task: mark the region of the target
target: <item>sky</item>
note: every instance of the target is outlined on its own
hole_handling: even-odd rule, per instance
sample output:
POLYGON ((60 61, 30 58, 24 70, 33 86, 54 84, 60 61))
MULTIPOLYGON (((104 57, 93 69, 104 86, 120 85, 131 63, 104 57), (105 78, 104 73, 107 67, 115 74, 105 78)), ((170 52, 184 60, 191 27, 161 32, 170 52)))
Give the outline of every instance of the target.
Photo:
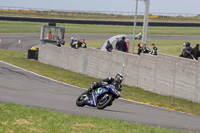
MULTIPOLYGON (((0 0, 0 6, 24 7, 33 8, 53 9, 68 10, 72 10, 93 11, 110 11, 129 12, 134 12, 135 10, 135 5, 136 1, 134 0, 54 0, 56 1, 50 0, 0 0)), ((154 12, 159 13, 183 13, 200 14, 200 0, 150 0, 150 13, 154 12)), ((144 12, 144 8, 145 2, 141 0, 139 3, 138 12, 144 12)))

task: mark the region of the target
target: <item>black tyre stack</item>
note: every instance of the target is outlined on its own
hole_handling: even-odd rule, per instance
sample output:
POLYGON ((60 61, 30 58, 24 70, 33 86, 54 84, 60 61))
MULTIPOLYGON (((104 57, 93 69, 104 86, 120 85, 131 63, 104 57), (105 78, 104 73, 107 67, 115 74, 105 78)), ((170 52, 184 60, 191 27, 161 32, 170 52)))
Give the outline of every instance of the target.
POLYGON ((28 49, 28 59, 33 59, 38 60, 38 56, 39 50, 37 47, 37 50, 28 49))

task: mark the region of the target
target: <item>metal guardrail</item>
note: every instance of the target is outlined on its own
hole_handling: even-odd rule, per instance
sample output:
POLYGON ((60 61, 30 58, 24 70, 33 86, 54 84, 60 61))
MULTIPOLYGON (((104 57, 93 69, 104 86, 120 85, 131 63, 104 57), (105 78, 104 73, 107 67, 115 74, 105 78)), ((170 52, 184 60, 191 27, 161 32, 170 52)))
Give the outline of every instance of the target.
MULTIPOLYGON (((106 14, 123 15, 129 15, 131 16, 135 14, 134 12, 129 12, 113 11, 89 11, 83 10, 85 11, 81 10, 66 10, 50 9, 35 8, 19 7, 4 6, 0 6, 0 11, 9 11, 7 12, 12 11, 18 11, 18 13, 22 13, 28 11, 43 12, 47 12, 47 14, 50 14, 54 12, 59 12, 64 15, 65 13, 69 13, 78 14, 80 15, 80 13, 97 14, 106 14)), ((177 17, 175 16, 188 17, 194 17, 200 15, 200 14, 183 13, 164 13, 152 12, 149 14, 156 16, 154 15, 159 16, 172 16, 177 17)), ((144 13, 142 12, 138 12, 138 15, 144 15, 144 13)))

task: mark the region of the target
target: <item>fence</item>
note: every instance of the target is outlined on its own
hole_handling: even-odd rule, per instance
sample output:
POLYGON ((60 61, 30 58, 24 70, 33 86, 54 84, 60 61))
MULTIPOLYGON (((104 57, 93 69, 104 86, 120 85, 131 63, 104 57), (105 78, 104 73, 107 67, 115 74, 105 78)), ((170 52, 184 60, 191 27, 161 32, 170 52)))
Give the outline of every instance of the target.
POLYGON ((117 51, 109 52, 98 50, 99 49, 89 48, 88 50, 80 49, 76 50, 66 46, 58 47, 51 45, 40 45, 39 57, 39 61, 48 64, 75 72, 88 75, 97 78, 105 78, 111 76, 115 76, 116 73, 121 73, 125 76, 124 84, 131 86, 135 86, 140 87, 146 90, 160 94, 172 96, 189 100, 196 102, 200 102, 200 74, 198 73, 200 69, 200 62, 173 56, 162 54, 158 54, 158 56, 149 55, 143 54, 141 56, 119 52, 117 51))

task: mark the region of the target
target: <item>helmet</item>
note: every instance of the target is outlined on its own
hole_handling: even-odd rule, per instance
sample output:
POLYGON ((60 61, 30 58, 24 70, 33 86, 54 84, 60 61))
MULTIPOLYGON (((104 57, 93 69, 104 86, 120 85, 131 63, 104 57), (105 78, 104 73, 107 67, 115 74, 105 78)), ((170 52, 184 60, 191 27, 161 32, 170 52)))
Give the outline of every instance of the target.
POLYGON ((115 78, 115 82, 116 82, 121 84, 123 80, 123 78, 122 74, 116 74, 115 78))
POLYGON ((186 42, 185 44, 187 48, 188 47, 190 46, 190 42, 186 42))

